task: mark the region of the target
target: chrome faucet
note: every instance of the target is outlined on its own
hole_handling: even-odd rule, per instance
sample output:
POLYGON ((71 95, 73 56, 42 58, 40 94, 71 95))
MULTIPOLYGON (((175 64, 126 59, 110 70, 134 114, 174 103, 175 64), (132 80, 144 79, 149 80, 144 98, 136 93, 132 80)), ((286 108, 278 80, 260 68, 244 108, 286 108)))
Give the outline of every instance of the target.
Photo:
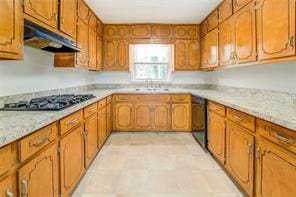
POLYGON ((148 78, 147 80, 146 78, 146 84, 148 89, 149 87, 149 81, 150 83, 150 87, 152 90, 153 86, 153 82, 152 78, 148 78))

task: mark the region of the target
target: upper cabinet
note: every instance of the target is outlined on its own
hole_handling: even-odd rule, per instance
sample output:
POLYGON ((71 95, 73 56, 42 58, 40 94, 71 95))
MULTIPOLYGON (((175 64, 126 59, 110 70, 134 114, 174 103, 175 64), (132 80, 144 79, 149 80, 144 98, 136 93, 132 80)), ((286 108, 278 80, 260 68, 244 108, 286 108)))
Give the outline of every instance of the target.
POLYGON ((210 14, 207 20, 207 26, 208 32, 212 30, 218 26, 218 10, 216 10, 210 14))
POLYGON ((78 17, 83 21, 88 24, 89 18, 89 9, 85 2, 82 0, 78 0, 78 17))
POLYGON ((200 65, 200 51, 199 42, 195 40, 176 40, 175 43, 175 70, 198 70, 198 69, 200 65))
POLYGON ((1 0, 0 13, 2 20, 0 20, 0 59, 22 59, 23 55, 23 15, 21 3, 19 0, 1 0))
POLYGON ((259 60, 267 60, 271 59, 291 56, 295 56, 295 0, 258 0, 257 3, 257 20, 258 40, 257 38, 258 46, 259 60))
POLYGON ((219 32, 219 60, 220 66, 225 66, 230 65, 234 63, 233 48, 234 37, 233 30, 233 18, 229 18, 221 24, 220 23, 219 32))
POLYGON ((237 11, 246 5, 250 2, 254 0, 233 0, 233 9, 235 13, 237 11))
POLYGON ((232 2, 233 4, 232 0, 224 0, 221 4, 218 9, 219 19, 219 23, 220 23, 224 21, 228 18, 233 14, 233 9, 232 2))
POLYGON ((132 25, 130 28, 130 38, 141 39, 143 39, 150 38, 151 34, 151 26, 149 25, 132 25))
POLYGON ((47 1, 41 0, 24 0, 24 13, 28 16, 30 20, 39 24, 41 23, 41 25, 50 27, 55 28, 57 28, 58 22, 58 0, 45 0, 47 1))
POLYGON ((129 68, 129 44, 127 40, 123 39, 114 39, 110 40, 105 40, 104 43, 104 61, 103 70, 128 70, 129 68))
POLYGON ((206 39, 206 49, 207 65, 206 67, 211 69, 217 67, 218 67, 219 63, 218 58, 218 30, 217 28, 211 31, 211 32, 207 34, 206 39))
POLYGON ((73 38, 76 38, 76 23, 77 1, 75 0, 61 0, 60 3, 60 16, 59 18, 60 30, 64 33, 68 35, 73 38))
POLYGON ((199 30, 199 26, 197 25, 178 25, 174 27, 174 34, 176 39, 199 39, 199 34, 200 34, 199 30))
POLYGON ((200 28, 200 36, 202 37, 206 35, 208 31, 207 28, 208 30, 207 24, 208 26, 207 21, 207 19, 206 19, 201 23, 200 28))
POLYGON ((104 38, 112 38, 110 39, 117 38, 128 38, 129 36, 129 26, 127 25, 106 25, 104 28, 104 38))
POLYGON ((173 30, 172 25, 153 25, 152 28, 152 36, 150 37, 154 38, 159 39, 163 38, 168 39, 173 37, 173 30))

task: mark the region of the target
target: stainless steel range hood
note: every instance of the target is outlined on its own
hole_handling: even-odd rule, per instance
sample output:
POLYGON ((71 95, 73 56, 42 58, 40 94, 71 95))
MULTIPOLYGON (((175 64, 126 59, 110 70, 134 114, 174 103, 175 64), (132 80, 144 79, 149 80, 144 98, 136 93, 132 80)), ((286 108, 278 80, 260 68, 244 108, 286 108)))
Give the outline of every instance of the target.
POLYGON ((73 41, 56 33, 50 31, 46 29, 27 20, 25 20, 24 29, 24 41, 25 45, 31 46, 31 47, 51 52, 55 53, 72 52, 80 52, 81 50, 80 48, 76 47, 76 43, 73 41))

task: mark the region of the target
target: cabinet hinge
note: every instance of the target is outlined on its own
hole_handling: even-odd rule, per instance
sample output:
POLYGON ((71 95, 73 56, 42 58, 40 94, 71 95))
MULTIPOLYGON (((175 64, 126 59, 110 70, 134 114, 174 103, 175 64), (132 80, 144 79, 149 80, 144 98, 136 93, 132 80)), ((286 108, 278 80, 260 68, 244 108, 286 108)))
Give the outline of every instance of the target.
POLYGON ((59 154, 61 151, 61 149, 59 145, 57 148, 57 153, 59 154))

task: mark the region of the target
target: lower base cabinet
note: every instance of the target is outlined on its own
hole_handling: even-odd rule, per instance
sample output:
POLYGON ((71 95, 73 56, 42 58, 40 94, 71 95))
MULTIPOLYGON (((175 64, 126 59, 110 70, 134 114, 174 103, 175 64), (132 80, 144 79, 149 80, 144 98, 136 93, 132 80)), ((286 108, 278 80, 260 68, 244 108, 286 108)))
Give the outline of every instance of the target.
POLYGON ((231 121, 227 121, 226 142, 227 151, 226 154, 227 155, 226 160, 226 167, 230 173, 240 185, 246 192, 249 196, 253 196, 254 174, 254 144, 255 138, 253 135, 249 134, 247 130, 242 128, 231 121))
POLYGON ((172 104, 172 130, 177 131, 190 131, 191 129, 191 108, 190 104, 186 103, 175 103, 177 104, 172 104))
POLYGON ((73 130, 62 139, 61 138, 60 145, 60 174, 61 188, 61 192, 62 196, 69 196, 69 195, 72 191, 80 179, 84 171, 84 130, 82 124, 75 129, 73 130))
POLYGON ((289 152, 267 140, 260 138, 256 149, 257 155, 257 180, 256 178, 257 186, 257 197, 291 197, 295 196, 296 192, 296 154, 289 152))
POLYGON ((98 148, 101 148, 106 140, 107 138, 107 115, 106 106, 102 107, 102 108, 98 110, 98 148))
POLYGON ((112 103, 108 103, 107 106, 107 110, 106 108, 107 114, 107 126, 106 124, 107 130, 106 128, 107 132, 107 136, 109 136, 111 134, 113 126, 111 125, 113 124, 112 117, 112 103))
POLYGON ((35 197, 39 196, 46 197, 58 197, 59 192, 58 185, 59 182, 58 169, 57 148, 55 144, 49 148, 19 169, 18 174, 19 183, 18 183, 20 195, 26 197, 30 196, 35 197))
POLYGON ((98 125, 97 117, 98 117, 96 113, 86 119, 85 124, 85 167, 88 167, 91 162, 94 158, 97 152, 98 146, 97 147, 98 141, 98 131, 97 133, 98 128, 97 123, 98 125))
POLYGON ((3 197, 12 197, 17 196, 16 181, 16 177, 15 175, 11 175, 9 176, 8 176, 2 180, 0 182, 0 196, 3 197))

